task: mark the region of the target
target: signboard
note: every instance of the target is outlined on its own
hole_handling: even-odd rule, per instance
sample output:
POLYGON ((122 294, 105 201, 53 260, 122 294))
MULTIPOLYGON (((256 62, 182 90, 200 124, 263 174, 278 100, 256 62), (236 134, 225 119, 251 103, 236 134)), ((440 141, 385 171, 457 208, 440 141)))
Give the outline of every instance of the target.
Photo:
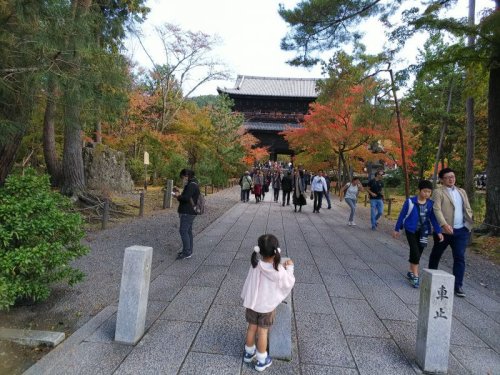
POLYGON ((149 154, 148 152, 144 152, 144 165, 148 165, 150 164, 149 159, 149 154))

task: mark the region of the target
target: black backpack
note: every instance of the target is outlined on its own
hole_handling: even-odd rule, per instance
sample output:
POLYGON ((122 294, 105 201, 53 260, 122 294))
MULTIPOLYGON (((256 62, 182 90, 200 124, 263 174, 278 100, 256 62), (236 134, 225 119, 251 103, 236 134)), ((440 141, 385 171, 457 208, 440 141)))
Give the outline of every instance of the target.
POLYGON ((194 183, 197 187, 198 193, 198 197, 196 204, 191 197, 191 203, 196 214, 196 215, 200 215, 204 213, 205 211, 205 197, 201 193, 198 186, 199 185, 194 182, 191 183, 194 183))

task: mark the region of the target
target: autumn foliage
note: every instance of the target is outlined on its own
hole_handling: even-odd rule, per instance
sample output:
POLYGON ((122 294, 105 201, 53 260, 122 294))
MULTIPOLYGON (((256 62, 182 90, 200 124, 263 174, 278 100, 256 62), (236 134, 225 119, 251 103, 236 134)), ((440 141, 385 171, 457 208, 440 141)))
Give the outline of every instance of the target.
MULTIPOLYGON (((316 102, 310 106, 310 110, 300 128, 289 128, 283 134, 292 147, 301 151, 301 158, 309 167, 314 169, 327 167, 337 169, 340 161, 343 170, 347 172, 350 167, 360 171, 367 161, 382 161, 387 164, 398 164, 400 152, 399 141, 395 119, 391 117, 386 108, 376 107, 366 100, 372 87, 370 84, 351 86, 347 91, 336 95, 323 104, 316 102)), ((408 153, 412 153, 410 147, 407 147, 408 153)), ((410 125, 405 121, 406 128, 410 125)))

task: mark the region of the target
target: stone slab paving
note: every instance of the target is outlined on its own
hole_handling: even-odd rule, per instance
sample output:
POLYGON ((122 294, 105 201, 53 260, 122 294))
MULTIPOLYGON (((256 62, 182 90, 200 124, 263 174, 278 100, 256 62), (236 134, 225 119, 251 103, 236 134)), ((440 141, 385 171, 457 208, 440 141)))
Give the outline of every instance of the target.
MULTIPOLYGON (((265 373, 306 375, 405 374, 421 373, 415 362, 415 347, 419 292, 411 287, 405 279, 409 249, 383 232, 372 232, 367 221, 358 218, 358 227, 348 227, 345 222, 347 208, 334 204, 332 210, 323 209, 320 214, 313 214, 310 200, 302 213, 294 213, 291 207, 270 202, 270 194, 265 202, 235 205, 196 237, 194 256, 189 260, 175 261, 174 254, 160 265, 153 265, 145 334, 135 347, 113 343, 117 301, 109 301, 110 305, 25 373, 30 374, 255 374, 255 370, 241 360, 246 326, 240 294, 250 263, 250 257, 258 236, 264 233, 273 233, 278 237, 283 254, 295 260, 296 285, 292 293, 292 361, 276 361, 265 373)), ((467 299, 455 298, 449 365, 449 374, 500 374, 500 302, 497 296, 473 282, 466 281, 467 299)), ((425 254, 421 264, 428 262, 425 254)))

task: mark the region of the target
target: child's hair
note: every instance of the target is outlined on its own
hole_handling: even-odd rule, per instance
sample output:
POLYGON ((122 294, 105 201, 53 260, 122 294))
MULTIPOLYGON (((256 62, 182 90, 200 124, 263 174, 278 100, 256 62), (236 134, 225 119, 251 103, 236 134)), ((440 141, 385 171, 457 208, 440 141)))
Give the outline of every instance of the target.
POLYGON ((427 189, 433 190, 433 186, 431 181, 427 180, 421 180, 418 185, 418 190, 427 189))
POLYGON ((274 256, 273 267, 277 270, 280 263, 281 259, 280 253, 278 249, 279 247, 279 243, 277 239, 274 235, 270 234, 263 234, 258 239, 258 252, 254 251, 251 258, 251 263, 253 268, 257 267, 258 261, 258 257, 259 253, 262 257, 270 257, 274 256))
POLYGON ((360 178, 356 176, 354 176, 351 181, 352 182, 357 181, 355 180, 360 180, 360 178))

